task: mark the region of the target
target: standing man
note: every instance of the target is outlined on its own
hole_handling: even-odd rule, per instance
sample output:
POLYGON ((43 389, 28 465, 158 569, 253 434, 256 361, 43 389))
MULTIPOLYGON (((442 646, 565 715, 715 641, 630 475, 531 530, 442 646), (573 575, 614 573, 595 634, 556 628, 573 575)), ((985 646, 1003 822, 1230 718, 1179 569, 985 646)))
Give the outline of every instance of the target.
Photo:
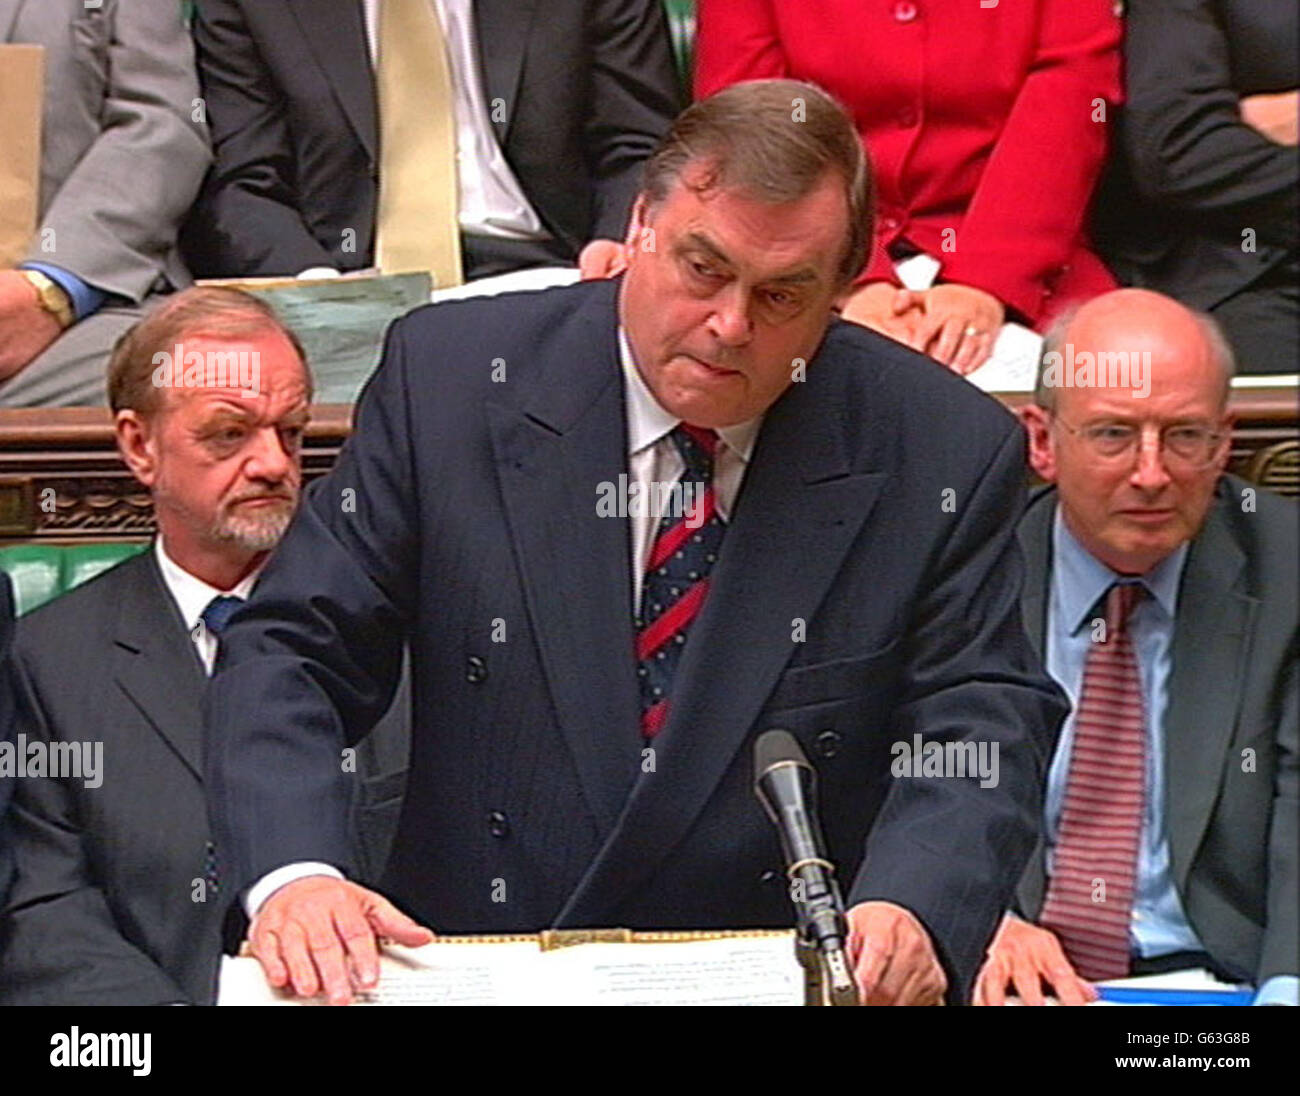
POLYGON ((285 276, 378 267, 386 273, 431 270, 438 288, 531 266, 580 265, 587 276, 603 276, 616 260, 641 166, 677 112, 677 88, 661 0, 198 0, 195 30, 202 83, 216 150, 216 164, 186 238, 191 263, 200 276, 285 276))
POLYGON ((1023 505, 1024 436, 1000 406, 936 364, 860 326, 833 321, 833 304, 861 265, 870 230, 868 167, 849 119, 823 92, 795 81, 741 84, 686 110, 648 164, 622 279, 423 308, 392 327, 383 361, 359 404, 355 431, 332 474, 314 487, 251 603, 236 615, 209 699, 205 758, 219 851, 255 920, 249 938, 272 983, 349 1000, 349 959, 362 985, 377 977, 376 934, 418 945, 429 933, 379 895, 350 882, 338 753, 372 723, 393 691, 403 636, 411 641, 415 714, 407 798, 382 890, 437 932, 497 932, 608 925, 669 929, 791 924, 777 837, 752 792, 752 744, 764 729, 786 727, 819 763, 828 852, 844 868, 860 991, 872 1003, 961 1002, 1035 838, 1043 768, 1065 704, 1033 659, 1019 621, 1020 562, 1008 515, 1023 505), (913 736, 999 756, 1000 776, 910 774, 891 779, 892 742, 913 736))
POLYGON ((1041 982, 1068 1004, 1091 999, 1093 980, 1205 966, 1226 979, 1254 983, 1261 1003, 1297 1003, 1297 908, 1297 527, 1295 506, 1223 472, 1230 448, 1229 386, 1234 362, 1223 337, 1211 320, 1149 290, 1121 290, 1090 302, 1048 336, 1035 404, 1025 411, 1034 468, 1053 487, 1036 496, 1019 528, 1029 570, 1023 600, 1026 628, 1074 705, 1051 767, 1045 803, 1045 833, 979 979, 977 1001, 999 1005, 1009 985, 1028 1003, 1042 1003, 1041 982), (1121 353, 1129 376, 1097 377, 1091 387, 1058 387, 1050 370, 1063 362, 1112 361, 1121 353))
POLYGON ((193 115, 199 94, 192 43, 177 0, 105 0, 94 7, 83 0, 0 0, 0 42, 44 46, 44 91, 38 230, 17 269, 0 269, 0 407, 104 404, 106 364, 115 341, 142 316, 141 307, 150 296, 190 283, 176 247, 178 230, 194 199, 210 161, 206 129, 193 115))

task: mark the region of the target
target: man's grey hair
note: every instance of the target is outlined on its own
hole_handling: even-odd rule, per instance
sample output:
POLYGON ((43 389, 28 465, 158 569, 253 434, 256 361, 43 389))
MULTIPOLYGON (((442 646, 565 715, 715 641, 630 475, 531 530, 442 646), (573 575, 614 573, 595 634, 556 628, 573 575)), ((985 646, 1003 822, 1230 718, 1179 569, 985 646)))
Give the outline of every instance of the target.
MULTIPOLYGON (((1051 355, 1058 355, 1057 361, 1063 360, 1065 346, 1068 341, 1069 330, 1083 305, 1076 304, 1063 311, 1051 324, 1045 334, 1041 348, 1034 391, 1034 402, 1044 410, 1055 411, 1056 386, 1044 384, 1045 374, 1051 355)), ((1218 322, 1208 314, 1192 309, 1188 309, 1207 344, 1222 376, 1221 406, 1226 406, 1231 387, 1231 382, 1237 371, 1235 356, 1218 322)))

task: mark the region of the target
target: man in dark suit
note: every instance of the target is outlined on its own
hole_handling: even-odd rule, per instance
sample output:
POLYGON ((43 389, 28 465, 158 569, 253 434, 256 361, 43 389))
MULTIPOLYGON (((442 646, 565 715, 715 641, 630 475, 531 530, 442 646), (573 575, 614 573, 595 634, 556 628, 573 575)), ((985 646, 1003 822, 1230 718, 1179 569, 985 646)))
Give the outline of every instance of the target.
POLYGON ((1028 569, 1023 601, 1026 628, 1051 672, 1076 703, 1049 774, 1043 844, 1035 853, 1018 890, 1018 913, 1008 916, 981 977, 976 999, 999 1004, 1009 983, 1029 1002, 1041 1002, 1040 977, 1061 1000, 1076 1003, 1093 997, 1090 981, 1197 966, 1259 987, 1257 1001, 1296 1003, 1297 935, 1297 515, 1293 505, 1222 471, 1231 446, 1227 400, 1232 354, 1210 320, 1150 291, 1125 290, 1096 299, 1051 333, 1044 357, 1070 346, 1074 354, 1149 351, 1148 371, 1133 384, 1118 376, 1085 389, 1040 385, 1035 406, 1025 411, 1034 468, 1054 486, 1035 497, 1019 527, 1028 569), (1122 642, 1110 620, 1098 631, 1103 599, 1126 586, 1139 594, 1124 626, 1133 662, 1133 742, 1124 742, 1120 656, 1104 650, 1122 642), (1090 891, 1081 902, 1071 897, 1068 883, 1076 870, 1090 891), (1102 857, 1100 849, 1122 850, 1127 862, 1102 857), (1126 787, 1126 758, 1134 758, 1131 787, 1126 787), (1086 763, 1089 757, 1105 759, 1099 772, 1086 763), (1097 931, 1113 922, 1109 943, 1097 931))
MULTIPOLYGON (((530 266, 574 263, 582 255, 585 273, 604 274, 623 236, 640 168, 676 112, 678 93, 660 0, 330 0, 198 0, 195 24, 200 73, 217 160, 187 235, 189 257, 197 274, 211 276, 297 275, 310 269, 400 268, 400 257, 380 254, 380 219, 405 182, 395 179, 387 196, 383 67, 384 9, 416 4, 403 18, 434 20, 445 43, 450 78, 446 151, 416 173, 420 180, 435 179, 439 160, 457 159, 449 181, 458 194, 462 273, 467 280, 530 266)), ((413 87, 418 115, 392 139, 392 152, 403 153, 422 123, 434 124, 440 107, 430 94, 413 87)), ((413 36, 399 27, 399 44, 413 36)))
POLYGON ((685 111, 648 165, 623 279, 422 309, 396 324, 335 471, 311 491, 254 598, 235 618, 209 698, 205 757, 219 851, 256 917, 249 938, 272 983, 347 1001, 349 957, 363 986, 378 976, 374 934, 417 945, 429 935, 381 896, 350 883, 337 752, 370 725, 394 686, 402 637, 411 639, 415 717, 407 798, 382 890, 438 932, 494 932, 605 925, 671 929, 791 924, 777 838, 752 792, 752 743, 768 727, 788 728, 818 763, 829 853, 845 869, 860 992, 870 1002, 965 1001, 980 956, 1033 841, 1041 775, 1065 703, 1032 658, 1018 618, 1019 559, 1007 517, 1023 500, 1023 436, 998 404, 918 354, 855 325, 833 322, 832 304, 860 266, 870 227, 867 166, 849 118, 819 90, 794 81, 741 84, 685 111), (966 775, 890 771, 913 735, 1000 758, 991 786, 966 775))
POLYGON ((208 1003, 214 999, 223 907, 203 799, 200 739, 200 701, 232 600, 245 597, 298 502, 299 452, 311 382, 300 349, 263 304, 231 290, 202 289, 180 293, 130 333, 110 364, 110 391, 120 449, 132 472, 153 494, 159 534, 151 548, 22 619, 15 647, 20 732, 27 749, 54 757, 80 748, 81 772, 52 771, 18 780, 10 828, 18 872, 0 924, 0 999, 8 1003, 123 1004, 208 1003), (259 354, 257 372, 192 387, 157 387, 156 352, 171 353, 178 344, 190 352, 259 354))
MULTIPOLYGON (((0 572, 0 749, 17 749, 13 734, 14 717, 10 654, 14 628, 14 602, 12 588, 8 575, 0 572)), ((0 906, 4 904, 12 874, 12 855, 9 841, 5 831, 8 805, 12 796, 13 784, 12 774, 5 773, 0 765, 0 906)))
POLYGON ((1300 30, 1300 5, 1252 0, 1129 0, 1125 15, 1126 102, 1119 121, 1119 156, 1098 207, 1099 240, 1121 282, 1165 292, 1191 307, 1208 311, 1225 329, 1241 372, 1293 374, 1300 368, 1300 155, 1297 149, 1297 119, 1300 114, 1300 58, 1295 47, 1300 30))

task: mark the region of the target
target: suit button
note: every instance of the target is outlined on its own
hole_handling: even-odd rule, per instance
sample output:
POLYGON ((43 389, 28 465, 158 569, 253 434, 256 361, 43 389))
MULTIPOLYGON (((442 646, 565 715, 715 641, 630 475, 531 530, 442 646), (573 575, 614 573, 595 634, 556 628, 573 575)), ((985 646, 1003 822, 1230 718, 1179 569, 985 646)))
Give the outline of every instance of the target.
POLYGON ((841 740, 840 734, 832 730, 825 730, 818 734, 815 743, 816 750, 821 757, 829 759, 834 757, 838 753, 841 740))
POLYGON ((508 818, 503 812, 493 810, 488 816, 489 831, 495 838, 504 838, 509 835, 510 829, 508 818))
POLYGON ((781 873, 773 869, 768 869, 760 873, 759 878, 759 882, 765 885, 769 885, 780 881, 781 877, 781 873))
POLYGON ((900 226, 900 222, 895 217, 884 217, 880 223, 883 230, 888 233, 894 233, 900 226))
POLYGON ((466 668, 466 679, 469 683, 478 684, 486 680, 488 673, 485 661, 481 657, 471 656, 467 659, 466 668))
POLYGON ((893 6, 893 15, 896 20, 901 23, 907 23, 916 19, 919 13, 917 5, 909 0, 900 0, 893 6))

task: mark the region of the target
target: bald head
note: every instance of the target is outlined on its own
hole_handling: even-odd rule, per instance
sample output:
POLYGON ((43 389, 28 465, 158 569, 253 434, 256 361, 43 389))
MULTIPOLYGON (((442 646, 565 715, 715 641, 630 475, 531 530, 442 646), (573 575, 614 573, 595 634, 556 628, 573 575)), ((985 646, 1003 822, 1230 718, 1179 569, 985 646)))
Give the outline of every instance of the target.
POLYGON ((1104 294, 1061 316, 1044 337, 1034 401, 1045 409, 1066 413, 1078 390, 1097 389, 1127 390, 1131 398, 1147 399, 1154 390, 1178 390, 1188 395, 1212 392, 1219 408, 1225 407, 1235 366, 1232 353, 1217 324, 1211 318, 1156 292, 1130 288, 1104 294))

